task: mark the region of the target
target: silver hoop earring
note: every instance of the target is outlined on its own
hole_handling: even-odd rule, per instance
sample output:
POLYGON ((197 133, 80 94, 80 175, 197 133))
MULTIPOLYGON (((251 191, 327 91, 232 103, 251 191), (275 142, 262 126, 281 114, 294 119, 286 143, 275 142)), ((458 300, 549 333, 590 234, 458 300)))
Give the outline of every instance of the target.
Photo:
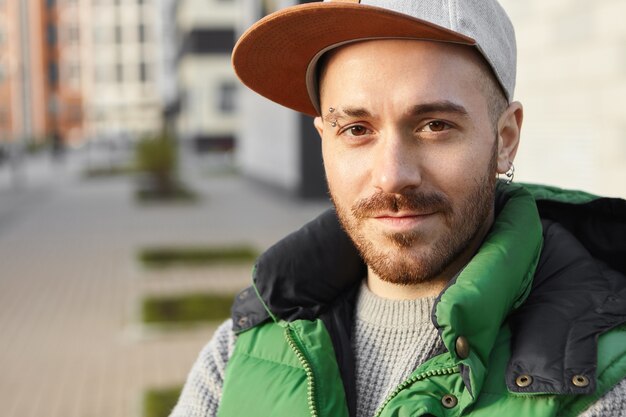
POLYGON ((511 161, 510 164, 510 168, 505 173, 506 178, 507 176, 506 183, 507 185, 513 182, 515 171, 514 165, 511 161))

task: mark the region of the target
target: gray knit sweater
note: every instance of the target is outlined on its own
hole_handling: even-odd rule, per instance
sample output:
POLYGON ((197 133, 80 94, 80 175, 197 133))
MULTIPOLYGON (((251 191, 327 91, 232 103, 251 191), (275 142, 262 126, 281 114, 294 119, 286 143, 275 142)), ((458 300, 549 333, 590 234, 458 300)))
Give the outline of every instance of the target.
MULTIPOLYGON (((409 376, 416 367, 442 348, 442 343, 430 318, 434 297, 407 301, 386 300, 373 294, 363 284, 357 300, 353 345, 356 361, 357 417, 371 417, 383 402, 392 389, 409 376)), ((232 324, 229 319, 219 327, 211 340, 201 352, 190 373, 178 403, 169 417, 215 417, 221 397, 225 367, 233 351, 236 337, 232 331, 232 324)), ((626 417, 626 381, 625 379, 579 417, 626 417)))

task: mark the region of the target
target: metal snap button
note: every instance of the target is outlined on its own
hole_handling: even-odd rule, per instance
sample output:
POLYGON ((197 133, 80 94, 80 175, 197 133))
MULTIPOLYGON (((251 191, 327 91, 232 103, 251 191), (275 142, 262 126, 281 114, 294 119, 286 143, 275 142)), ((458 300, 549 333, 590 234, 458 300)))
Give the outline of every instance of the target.
POLYGON ((458 404, 458 400, 457 397, 451 394, 447 394, 443 396, 441 401, 443 406, 448 409, 453 408, 458 404))
POLYGON ((582 375, 575 375, 572 379, 572 383, 577 387, 587 387, 590 383, 589 379, 586 376, 582 375))
POLYGON ((518 387, 523 388, 527 387, 531 385, 533 381, 533 378, 529 375, 521 375, 517 377, 515 382, 518 387))
POLYGON ((237 322, 240 327, 242 327, 246 325, 248 321, 248 317, 247 316, 243 316, 237 320, 239 321, 237 322))
POLYGON ((470 350, 470 346, 468 341, 466 337, 462 336, 460 336, 456 339, 455 348, 456 352, 460 359, 467 359, 469 356, 470 350))
POLYGON ((238 298, 241 300, 247 299, 249 291, 246 289, 239 294, 238 298))

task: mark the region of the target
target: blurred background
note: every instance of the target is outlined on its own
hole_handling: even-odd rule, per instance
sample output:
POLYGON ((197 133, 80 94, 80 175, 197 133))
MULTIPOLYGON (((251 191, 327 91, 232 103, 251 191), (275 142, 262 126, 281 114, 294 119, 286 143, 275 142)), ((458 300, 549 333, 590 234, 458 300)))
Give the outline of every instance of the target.
MULTIPOLYGON (((166 417, 197 354, 227 313, 232 296, 247 284, 255 257, 276 241, 328 207, 318 139, 310 118, 279 107, 240 86, 230 67, 230 52, 239 34, 265 14, 299 1, 289 0, 0 0, 0 370, 0 396, 4 416, 166 417)), ((525 122, 516 167, 516 181, 538 182, 626 198, 626 27, 622 22, 626 7, 624 0, 576 0, 530 1, 500 0, 516 26, 519 54, 517 98, 525 105, 525 122)))

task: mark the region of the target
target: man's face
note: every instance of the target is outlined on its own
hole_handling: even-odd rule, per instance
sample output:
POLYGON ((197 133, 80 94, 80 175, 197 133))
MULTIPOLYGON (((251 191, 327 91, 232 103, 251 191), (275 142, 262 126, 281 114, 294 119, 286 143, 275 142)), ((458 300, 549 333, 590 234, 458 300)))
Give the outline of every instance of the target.
POLYGON ((356 43, 337 50, 328 61, 321 82, 322 117, 314 121, 322 138, 323 159, 331 195, 342 224, 357 246, 369 268, 384 281, 406 285, 449 277, 471 257, 491 225, 492 219, 498 148, 496 130, 490 119, 477 56, 468 47, 432 42, 405 40, 383 40, 356 43))

